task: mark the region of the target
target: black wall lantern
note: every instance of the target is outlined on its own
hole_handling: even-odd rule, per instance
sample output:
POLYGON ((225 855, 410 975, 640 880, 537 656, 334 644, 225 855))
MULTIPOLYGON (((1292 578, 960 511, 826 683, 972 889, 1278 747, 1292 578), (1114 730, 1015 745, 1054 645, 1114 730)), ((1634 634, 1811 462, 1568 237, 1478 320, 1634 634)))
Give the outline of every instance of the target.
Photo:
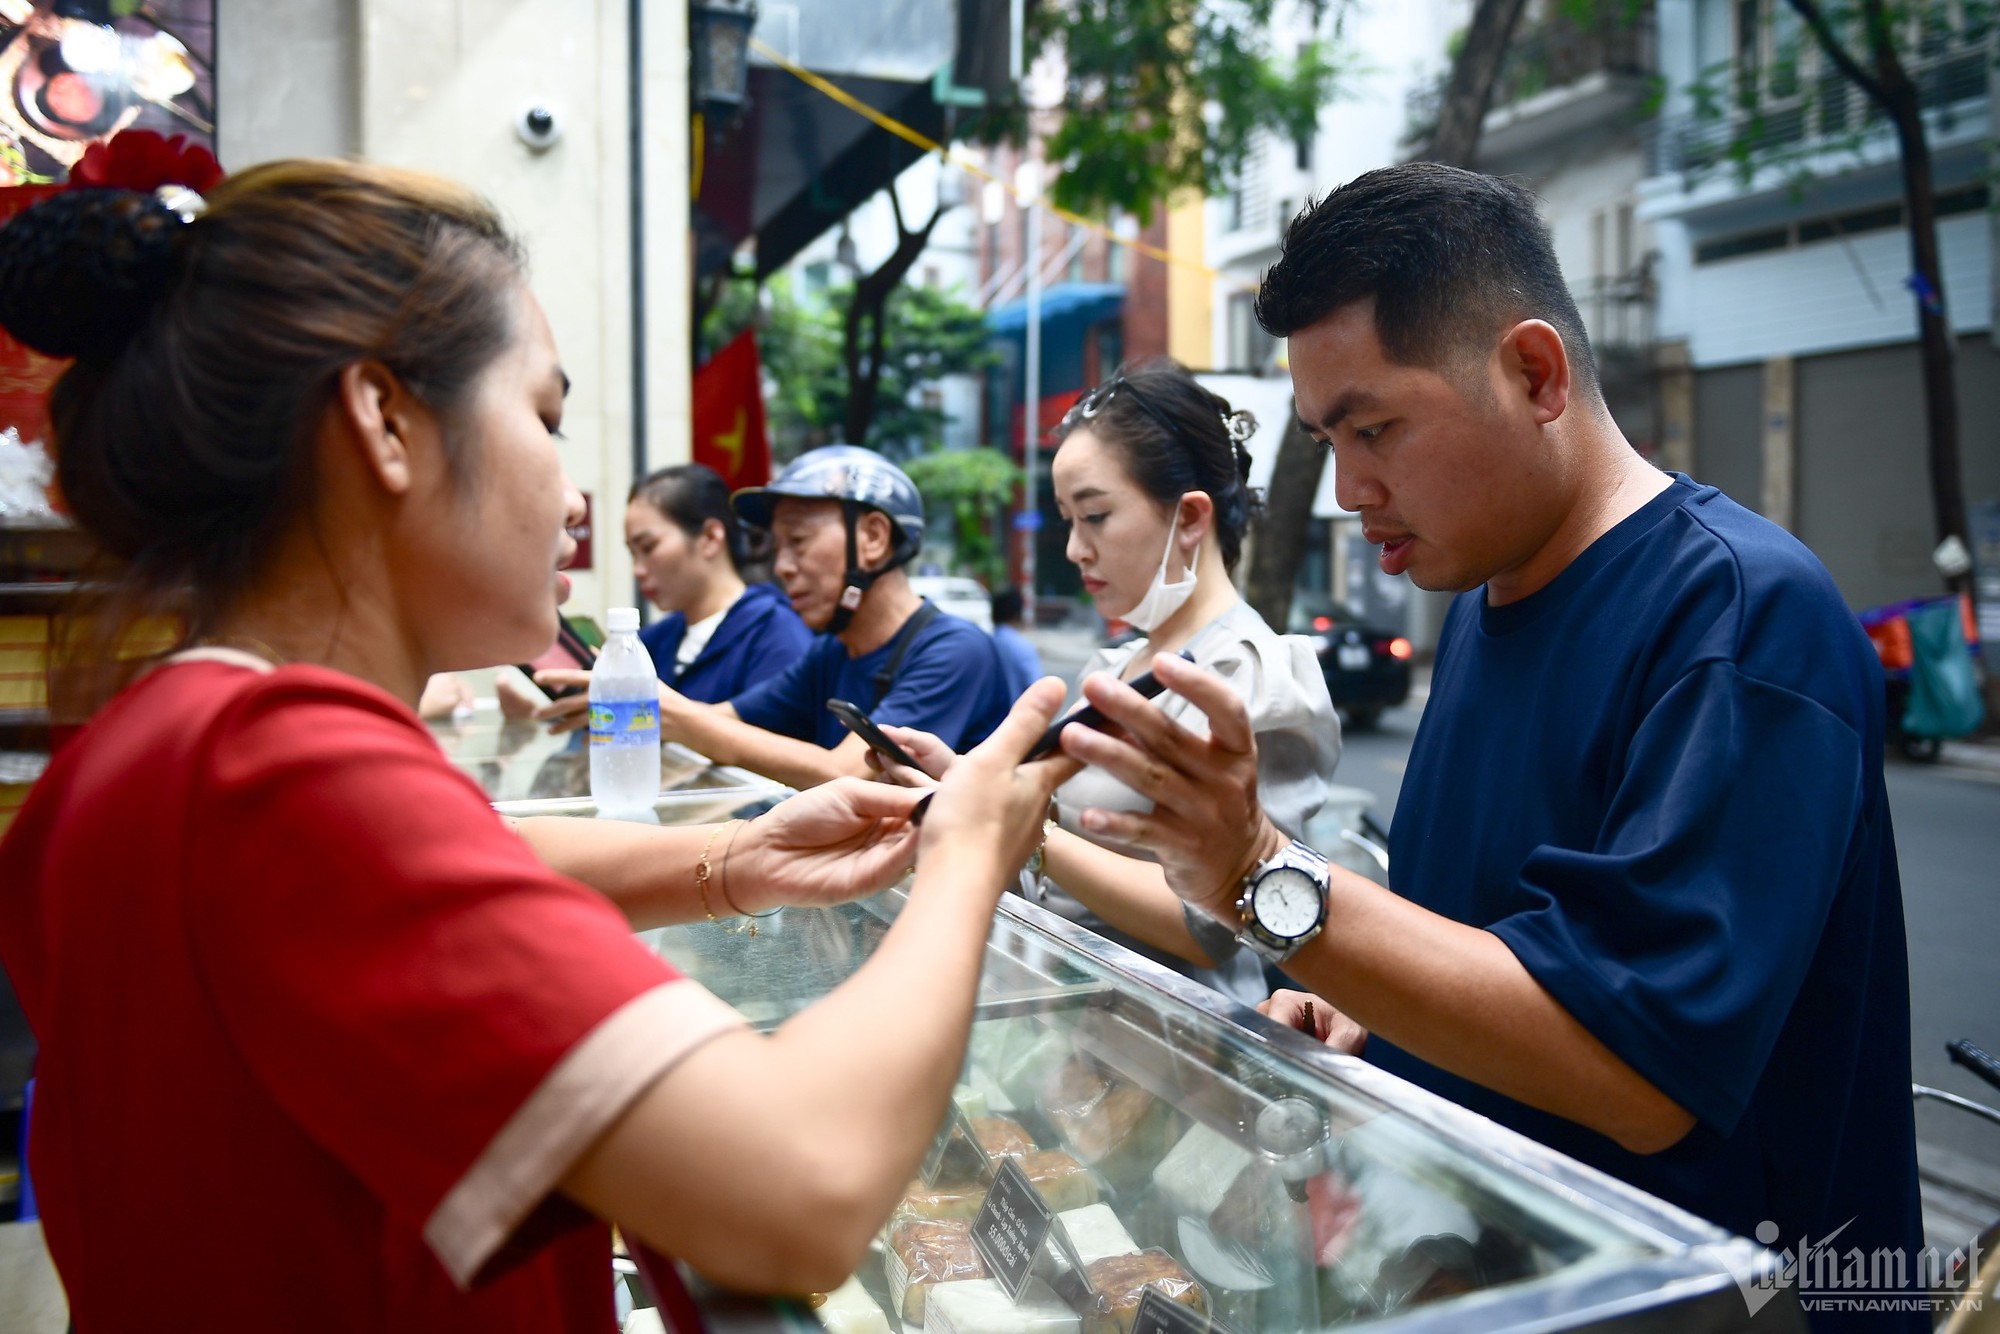
POLYGON ((689 34, 691 58, 691 94, 695 108, 714 121, 726 121, 742 110, 747 101, 749 38, 758 18, 755 0, 692 0, 689 17, 689 34))

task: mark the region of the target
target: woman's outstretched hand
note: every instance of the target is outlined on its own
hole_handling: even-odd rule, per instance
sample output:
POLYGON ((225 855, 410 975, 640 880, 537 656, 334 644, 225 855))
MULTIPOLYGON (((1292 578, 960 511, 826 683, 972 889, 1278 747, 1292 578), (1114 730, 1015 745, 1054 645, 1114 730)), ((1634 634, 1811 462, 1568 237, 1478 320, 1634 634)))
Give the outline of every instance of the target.
POLYGON ((844 902, 883 889, 910 869, 916 854, 917 830, 910 817, 923 793, 851 777, 837 779, 795 795, 735 831, 720 834, 713 859, 715 882, 728 901, 746 912, 758 912, 781 904, 815 906, 844 902))
MULTIPOLYGON (((1061 754, 1026 765, 1020 762, 1061 708, 1066 693, 1060 680, 1046 677, 1023 693, 999 727, 980 745, 951 763, 944 771, 923 821, 918 858, 989 850, 996 853, 1003 880, 1024 864, 1039 844, 1042 824, 1052 791, 1081 767, 1077 762, 1061 754)), ((920 751, 911 756, 925 763, 927 756, 920 751)))

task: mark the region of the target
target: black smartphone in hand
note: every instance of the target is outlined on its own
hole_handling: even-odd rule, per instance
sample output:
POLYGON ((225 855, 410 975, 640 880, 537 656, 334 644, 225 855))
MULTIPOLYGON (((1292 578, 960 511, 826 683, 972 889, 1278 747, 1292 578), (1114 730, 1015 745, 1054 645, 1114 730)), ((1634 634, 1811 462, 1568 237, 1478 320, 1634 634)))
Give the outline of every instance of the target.
MULTIPOLYGON (((1106 720, 1104 716, 1095 706, 1087 705, 1057 719, 1050 725, 1023 759, 1023 763, 1035 761, 1049 757, 1059 749, 1061 732, 1068 726, 1076 724, 1103 730, 1106 720)), ((1165 692, 1166 688, 1149 670, 1127 684, 1144 698, 1151 699, 1165 692)), ((1190 652, 1184 650, 1177 656, 1191 663, 1194 659, 1190 652)))
POLYGON ((904 766, 921 773, 923 769, 902 747, 889 737, 860 709, 849 701, 835 698, 827 700, 827 707, 849 731, 860 737, 867 745, 887 762, 904 766))
MULTIPOLYGON (((566 617, 558 616, 558 644, 585 670, 593 668, 597 651, 579 636, 566 617)), ((540 686, 535 680, 537 668, 531 664, 517 664, 517 669, 548 696, 551 701, 566 699, 585 692, 588 687, 580 685, 554 688, 540 686)))

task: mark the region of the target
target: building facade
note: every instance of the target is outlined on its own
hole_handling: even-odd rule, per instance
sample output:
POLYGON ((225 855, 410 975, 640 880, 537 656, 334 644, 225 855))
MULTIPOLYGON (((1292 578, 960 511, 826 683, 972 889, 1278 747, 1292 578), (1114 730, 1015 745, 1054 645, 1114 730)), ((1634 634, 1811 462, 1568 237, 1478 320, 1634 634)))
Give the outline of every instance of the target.
MULTIPOLYGON (((1658 0, 1658 51, 1667 100, 1649 136, 1639 215, 1654 237, 1664 395, 1685 435, 1669 458, 1794 531, 1828 566, 1851 605, 1862 608, 1938 591, 1915 299, 1896 145, 1887 127, 1817 50, 1781 0, 1658 0), (1729 157, 1731 144, 1754 147, 1756 170, 1737 171, 1729 157), (1722 86, 1731 111, 1701 115, 1703 95, 1722 86)), ((1994 351, 1994 218, 1991 200, 1994 33, 1978 6, 1950 3, 1912 14, 1902 42, 1922 97, 1935 179, 1944 309, 1954 335, 1963 489, 1972 506, 2000 497, 2000 360, 1994 351)))

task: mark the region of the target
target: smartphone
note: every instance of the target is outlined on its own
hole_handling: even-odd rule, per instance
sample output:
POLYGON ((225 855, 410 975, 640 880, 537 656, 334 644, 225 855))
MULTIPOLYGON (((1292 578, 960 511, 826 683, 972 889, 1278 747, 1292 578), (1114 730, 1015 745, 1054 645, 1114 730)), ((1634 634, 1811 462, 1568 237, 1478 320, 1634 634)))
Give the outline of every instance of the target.
MULTIPOLYGON (((1059 750, 1061 732, 1069 725, 1078 724, 1102 730, 1106 721, 1102 713, 1094 706, 1086 705, 1054 721, 1024 758, 1024 763, 1046 758, 1059 750)), ((1150 670, 1127 684, 1144 698, 1151 699, 1163 693, 1167 689, 1150 670)), ((1190 652, 1184 650, 1177 656, 1191 663, 1194 659, 1190 652)))
POLYGON ((886 761, 923 772, 920 765, 889 737, 860 709, 850 702, 836 698, 827 700, 827 707, 849 731, 860 737, 866 744, 886 761))
MULTIPOLYGON (((576 632, 567 619, 559 615, 557 644, 586 671, 595 665, 596 650, 576 632)), ((555 688, 541 687, 552 701, 569 698, 585 692, 588 686, 579 685, 555 688)), ((533 683, 537 668, 531 664, 517 664, 517 668, 533 683)))

